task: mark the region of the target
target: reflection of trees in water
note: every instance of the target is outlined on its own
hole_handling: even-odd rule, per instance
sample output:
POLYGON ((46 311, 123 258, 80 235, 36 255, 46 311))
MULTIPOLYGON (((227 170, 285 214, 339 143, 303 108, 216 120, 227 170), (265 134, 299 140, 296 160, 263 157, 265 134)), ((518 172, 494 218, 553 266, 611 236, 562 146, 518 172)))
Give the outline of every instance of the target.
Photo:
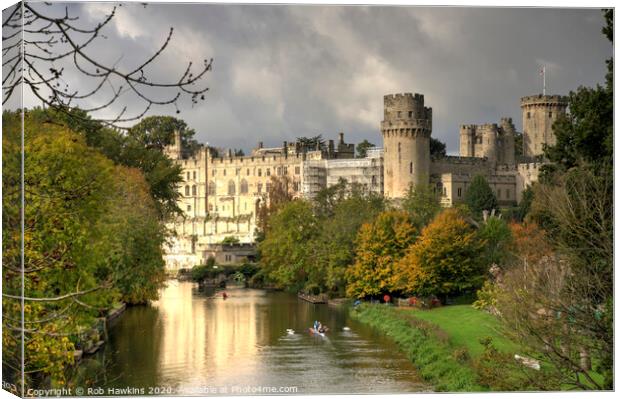
POLYGON ((75 369, 71 377, 72 386, 91 387, 124 386, 128 384, 132 386, 156 386, 159 381, 157 369, 159 362, 163 324, 157 309, 151 306, 138 306, 129 308, 118 320, 123 322, 114 323, 108 330, 109 339, 103 349, 93 356, 85 357, 75 369), (140 360, 131 364, 123 360, 129 357, 140 360), (139 367, 134 366, 138 363, 139 367))

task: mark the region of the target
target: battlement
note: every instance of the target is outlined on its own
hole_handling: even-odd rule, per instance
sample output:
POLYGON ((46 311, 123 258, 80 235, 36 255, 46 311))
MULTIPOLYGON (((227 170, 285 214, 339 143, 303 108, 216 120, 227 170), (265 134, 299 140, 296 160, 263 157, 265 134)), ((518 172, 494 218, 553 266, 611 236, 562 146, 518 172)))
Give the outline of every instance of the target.
POLYGON ((531 105, 549 105, 568 106, 568 97, 560 95, 547 95, 537 94, 539 95, 527 96, 521 98, 521 107, 531 105))
POLYGON ((432 108, 424 106, 424 96, 420 94, 404 93, 398 94, 390 94, 384 96, 384 121, 409 120, 432 120, 432 108))

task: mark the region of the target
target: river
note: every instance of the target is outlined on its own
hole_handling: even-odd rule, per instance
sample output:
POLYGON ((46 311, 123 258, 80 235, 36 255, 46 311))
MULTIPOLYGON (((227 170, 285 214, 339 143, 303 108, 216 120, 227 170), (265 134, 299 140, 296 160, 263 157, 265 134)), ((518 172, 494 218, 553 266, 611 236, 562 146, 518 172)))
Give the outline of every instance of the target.
POLYGON ((84 378, 103 388, 133 389, 132 393, 176 395, 207 394, 259 394, 258 387, 273 387, 281 393, 401 393, 427 391, 432 389, 421 380, 414 367, 389 339, 350 318, 346 309, 325 305, 314 305, 298 299, 294 294, 253 289, 227 288, 228 299, 223 299, 220 292, 202 293, 194 283, 170 280, 157 302, 149 306, 130 307, 109 330, 109 340, 96 356, 83 362, 78 369, 84 378), (307 330, 316 318, 331 329, 324 337, 312 336, 307 330), (286 329, 293 329, 296 333, 288 334, 286 329))

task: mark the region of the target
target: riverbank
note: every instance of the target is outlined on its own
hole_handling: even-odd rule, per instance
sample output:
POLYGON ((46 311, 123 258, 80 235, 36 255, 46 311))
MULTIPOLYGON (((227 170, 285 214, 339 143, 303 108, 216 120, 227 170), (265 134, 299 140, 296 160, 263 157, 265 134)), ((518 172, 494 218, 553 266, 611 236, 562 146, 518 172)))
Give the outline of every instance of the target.
POLYGON ((391 306, 362 304, 350 313, 352 317, 377 329, 391 338, 398 344, 400 348, 418 369, 422 377, 433 385, 436 391, 445 392, 475 392, 485 391, 489 390, 478 383, 478 376, 470 363, 471 359, 460 350, 452 346, 447 333, 431 323, 414 317, 391 306))

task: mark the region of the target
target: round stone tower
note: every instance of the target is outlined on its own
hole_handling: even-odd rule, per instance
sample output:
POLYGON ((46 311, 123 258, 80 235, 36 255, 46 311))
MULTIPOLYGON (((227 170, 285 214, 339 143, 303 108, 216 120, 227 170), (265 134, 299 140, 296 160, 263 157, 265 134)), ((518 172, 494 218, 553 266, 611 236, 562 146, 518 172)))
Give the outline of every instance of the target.
POLYGON ((384 195, 389 198, 402 198, 411 184, 428 183, 430 172, 430 137, 432 129, 432 109, 424 106, 424 96, 419 94, 403 93, 405 94, 384 95, 384 119, 381 124, 384 152, 384 195))
POLYGON ((543 154, 543 147, 545 144, 550 145, 555 145, 556 139, 552 129, 553 123, 557 120, 560 115, 565 114, 568 103, 568 97, 557 95, 540 95, 529 96, 521 98, 521 103, 523 126, 523 156, 535 156, 543 154))

